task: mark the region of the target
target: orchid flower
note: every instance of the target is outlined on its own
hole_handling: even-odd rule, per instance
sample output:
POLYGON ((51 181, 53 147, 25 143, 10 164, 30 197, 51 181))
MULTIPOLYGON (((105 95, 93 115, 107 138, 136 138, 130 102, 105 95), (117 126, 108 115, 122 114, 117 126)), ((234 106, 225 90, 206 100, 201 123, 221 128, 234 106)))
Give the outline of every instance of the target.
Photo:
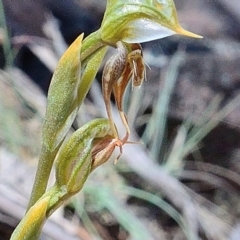
POLYGON ((155 40, 175 34, 180 34, 190 37, 201 38, 201 36, 185 30, 179 24, 174 3, 172 0, 129 0, 125 1, 119 0, 108 0, 105 15, 100 30, 100 39, 106 44, 117 47, 118 53, 110 58, 107 62, 104 68, 102 82, 102 87, 103 95, 109 120, 112 122, 112 127, 116 137, 118 136, 115 127, 111 111, 110 97, 112 92, 113 92, 117 107, 123 123, 126 129, 126 134, 122 141, 126 142, 130 133, 126 115, 123 110, 122 103, 123 95, 128 83, 132 78, 132 86, 141 86, 145 75, 145 69, 141 45, 138 43, 155 40))
POLYGON ((129 81, 132 79, 132 85, 135 87, 141 85, 144 79, 145 71, 145 66, 143 60, 142 53, 142 49, 140 44, 127 44, 120 41, 116 43, 117 47, 118 53, 110 58, 106 63, 103 71, 102 84, 103 98, 104 98, 107 114, 112 126, 112 131, 115 132, 115 136, 118 137, 118 135, 114 123, 111 110, 111 106, 110 99, 112 91, 116 102, 119 113, 123 123, 126 129, 126 134, 122 141, 126 143, 130 134, 130 130, 127 122, 127 118, 125 112, 124 114, 122 103, 125 90, 129 81))

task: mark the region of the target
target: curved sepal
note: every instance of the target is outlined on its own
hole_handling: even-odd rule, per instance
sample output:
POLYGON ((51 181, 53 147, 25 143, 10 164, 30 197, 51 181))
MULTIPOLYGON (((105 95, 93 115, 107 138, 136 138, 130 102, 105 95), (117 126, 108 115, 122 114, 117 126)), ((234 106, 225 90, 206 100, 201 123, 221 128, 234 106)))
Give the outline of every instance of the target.
POLYGON ((127 43, 139 43, 158 39, 169 36, 175 34, 185 35, 186 36, 199 38, 202 37, 198 35, 185 30, 181 27, 178 20, 175 6, 173 0, 117 0, 108 0, 107 8, 104 17, 101 27, 101 37, 103 41, 108 43, 114 45, 119 41, 123 41, 127 43))

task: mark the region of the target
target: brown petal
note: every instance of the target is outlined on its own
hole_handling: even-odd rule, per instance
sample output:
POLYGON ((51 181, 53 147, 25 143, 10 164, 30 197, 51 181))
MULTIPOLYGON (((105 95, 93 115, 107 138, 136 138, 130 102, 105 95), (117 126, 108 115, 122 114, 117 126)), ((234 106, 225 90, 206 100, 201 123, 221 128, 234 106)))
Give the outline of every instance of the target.
POLYGON ((113 86, 118 79, 120 78, 124 71, 126 65, 127 59, 127 51, 123 43, 119 42, 118 41, 117 46, 118 53, 110 58, 106 63, 103 72, 102 82, 102 86, 103 96, 106 107, 108 117, 111 122, 112 126, 113 132, 115 132, 115 136, 117 139, 117 134, 116 129, 114 126, 114 124, 111 109, 111 103, 110 99, 113 88, 113 86))

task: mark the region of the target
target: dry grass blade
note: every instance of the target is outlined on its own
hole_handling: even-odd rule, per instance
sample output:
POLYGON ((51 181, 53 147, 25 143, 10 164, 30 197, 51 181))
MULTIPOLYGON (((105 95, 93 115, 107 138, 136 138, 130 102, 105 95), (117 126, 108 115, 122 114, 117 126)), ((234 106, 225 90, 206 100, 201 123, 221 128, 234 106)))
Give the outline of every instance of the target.
MULTIPOLYGON (((207 173, 211 173, 211 174, 230 182, 234 184, 239 188, 240 188, 240 176, 238 173, 220 166, 208 163, 201 162, 197 162, 191 163, 192 162, 188 162, 186 163, 192 167, 190 168, 195 168, 197 172, 198 171, 201 171, 207 173)), ((185 178, 187 177, 188 173, 188 171, 183 171, 180 177, 185 178)), ((192 175, 194 179, 194 174, 192 175)))

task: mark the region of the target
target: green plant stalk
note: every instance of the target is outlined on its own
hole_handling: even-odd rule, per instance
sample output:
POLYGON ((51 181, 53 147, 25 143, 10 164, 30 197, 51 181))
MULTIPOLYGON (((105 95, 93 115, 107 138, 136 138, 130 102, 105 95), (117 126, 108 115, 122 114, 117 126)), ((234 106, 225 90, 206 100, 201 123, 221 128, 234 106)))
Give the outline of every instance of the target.
MULTIPOLYGON (((99 46, 99 48, 94 50, 94 52, 93 53, 89 52, 89 55, 90 53, 92 57, 91 58, 88 62, 84 70, 78 90, 78 97, 77 102, 78 106, 80 106, 85 98, 96 75, 99 69, 103 59, 105 55, 107 50, 107 46, 99 46)), ((83 66, 84 61, 81 62, 83 62, 82 64, 83 66)))
MULTIPOLYGON (((79 85, 78 92, 78 97, 76 100, 76 106, 80 106, 88 91, 96 75, 107 49, 100 41, 97 32, 92 34, 83 42, 81 54, 81 62, 86 65, 86 61, 90 58, 84 72, 79 85)), ((48 146, 42 144, 35 180, 32 191, 28 207, 28 209, 35 204, 35 203, 44 193, 46 189, 49 177, 53 164, 54 160, 59 149, 61 145, 60 143, 53 151, 49 150, 48 146)))
POLYGON ((81 66, 80 53, 83 35, 80 35, 61 57, 52 78, 48 94, 48 101, 42 133, 42 139, 41 148, 38 166, 34 184, 29 204, 28 209, 35 204, 38 199, 44 194, 47 184, 52 166, 57 153, 67 133, 70 128, 78 110, 78 106, 75 105, 77 90, 80 82, 81 66))
POLYGON ((105 46, 107 45, 101 40, 99 30, 97 30, 84 39, 83 42, 81 50, 81 63, 83 67, 84 67, 93 54, 97 52, 100 49, 105 46))
POLYGON ((60 147, 56 148, 53 152, 48 151, 47 147, 43 145, 41 149, 41 154, 40 152, 39 160, 35 177, 35 179, 34 183, 29 202, 27 209, 27 211, 32 207, 41 196, 45 193, 48 181, 53 164, 56 155, 60 147))

